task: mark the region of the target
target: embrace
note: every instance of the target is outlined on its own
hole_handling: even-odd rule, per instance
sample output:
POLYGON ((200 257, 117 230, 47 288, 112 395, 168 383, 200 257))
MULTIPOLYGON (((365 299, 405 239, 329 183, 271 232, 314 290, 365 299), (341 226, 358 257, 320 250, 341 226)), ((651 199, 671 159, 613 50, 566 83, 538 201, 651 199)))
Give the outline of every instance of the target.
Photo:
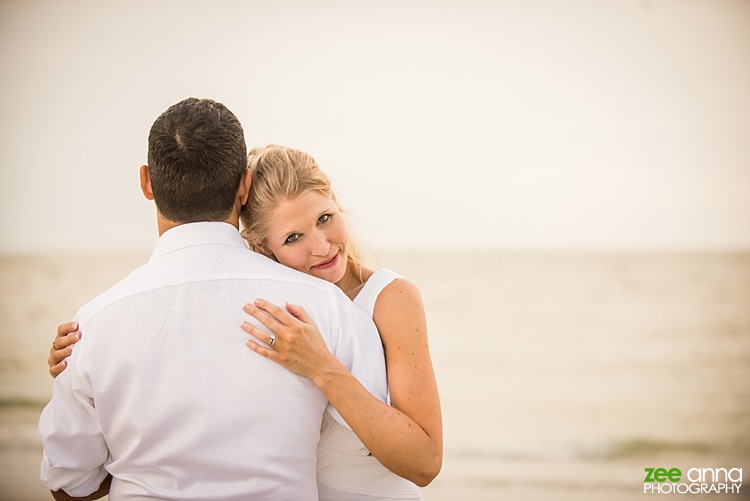
POLYGON ((41 414, 39 426, 43 447, 41 477, 56 499, 159 500, 422 500, 419 487, 429 484, 442 469, 442 421, 437 385, 429 352, 425 314, 417 285, 388 269, 370 269, 360 260, 329 179, 309 154, 293 149, 274 145, 247 151, 242 125, 232 112, 216 100, 188 98, 170 107, 155 120, 148 137, 148 164, 140 167, 140 187, 145 197, 155 203, 159 239, 149 261, 80 309, 73 321, 59 325, 48 360, 50 374, 55 377, 51 400, 41 414))

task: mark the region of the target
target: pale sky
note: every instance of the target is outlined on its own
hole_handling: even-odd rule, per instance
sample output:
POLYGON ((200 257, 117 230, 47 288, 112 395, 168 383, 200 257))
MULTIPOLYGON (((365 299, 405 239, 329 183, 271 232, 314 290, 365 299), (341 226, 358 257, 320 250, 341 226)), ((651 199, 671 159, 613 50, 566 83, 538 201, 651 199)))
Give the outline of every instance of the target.
POLYGON ((145 162, 148 130, 154 119, 170 105, 186 97, 208 97, 225 103, 242 121, 249 146, 278 143, 309 151, 329 174, 346 209, 353 215, 358 233, 374 250, 567 249, 644 250, 750 250, 750 0, 487 0, 195 1, 0 0, 0 170, 0 252, 149 252, 157 238, 153 205, 141 197, 137 168, 145 162))

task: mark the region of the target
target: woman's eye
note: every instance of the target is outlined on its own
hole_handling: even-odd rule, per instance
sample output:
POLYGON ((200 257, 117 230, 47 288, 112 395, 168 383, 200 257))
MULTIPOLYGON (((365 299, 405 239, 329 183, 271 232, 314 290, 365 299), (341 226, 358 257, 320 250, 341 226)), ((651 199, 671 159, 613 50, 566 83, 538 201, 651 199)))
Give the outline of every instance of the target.
POLYGON ((318 222, 319 224, 323 224, 327 222, 331 219, 331 215, 329 214, 324 214, 319 217, 318 222))
POLYGON ((284 243, 287 244, 293 243, 297 241, 299 239, 299 235, 297 234, 290 234, 286 239, 284 243))

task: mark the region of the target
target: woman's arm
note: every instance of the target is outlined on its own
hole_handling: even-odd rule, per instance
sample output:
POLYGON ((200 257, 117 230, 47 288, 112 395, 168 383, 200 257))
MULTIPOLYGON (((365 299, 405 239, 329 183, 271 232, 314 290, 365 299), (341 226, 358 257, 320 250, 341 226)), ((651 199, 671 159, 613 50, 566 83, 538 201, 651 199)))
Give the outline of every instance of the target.
POLYGON ((411 418, 417 425, 418 429, 406 428, 404 440, 410 437, 413 444, 410 451, 389 450, 393 460, 422 468, 420 474, 428 483, 437 476, 442 466, 443 451, 442 428, 442 417, 437 385, 429 349, 426 319, 421 296, 417 287, 412 281, 398 278, 383 290, 376 301, 373 317, 384 345, 389 388, 393 406, 411 418))
MULTIPOLYGON (((310 378, 323 393, 374 456, 388 469, 420 486, 428 485, 438 474, 442 465, 442 422, 437 387, 428 348, 425 316, 420 295, 415 285, 405 280, 397 280, 384 289, 376 303, 374 316, 384 344, 393 407, 380 401, 369 393, 359 382, 328 350, 315 326, 302 307, 287 304, 287 311, 264 300, 256 300, 255 305, 246 305, 245 310, 259 320, 276 335, 275 349, 270 349, 249 340, 247 344, 252 350, 279 363, 299 375, 310 378)), ((242 329, 263 342, 269 342, 270 335, 245 322, 242 329)))

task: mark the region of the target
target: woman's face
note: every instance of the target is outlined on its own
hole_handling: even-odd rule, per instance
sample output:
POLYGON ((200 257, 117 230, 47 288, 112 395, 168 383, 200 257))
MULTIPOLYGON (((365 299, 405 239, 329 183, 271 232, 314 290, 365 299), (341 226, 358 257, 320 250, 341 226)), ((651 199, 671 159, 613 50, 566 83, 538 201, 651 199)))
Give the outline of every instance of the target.
POLYGON ((266 243, 269 249, 280 263, 297 270, 334 283, 338 282, 345 275, 348 253, 348 234, 344 220, 336 204, 331 198, 316 191, 309 191, 292 199, 282 199, 269 216, 269 232, 266 243))

